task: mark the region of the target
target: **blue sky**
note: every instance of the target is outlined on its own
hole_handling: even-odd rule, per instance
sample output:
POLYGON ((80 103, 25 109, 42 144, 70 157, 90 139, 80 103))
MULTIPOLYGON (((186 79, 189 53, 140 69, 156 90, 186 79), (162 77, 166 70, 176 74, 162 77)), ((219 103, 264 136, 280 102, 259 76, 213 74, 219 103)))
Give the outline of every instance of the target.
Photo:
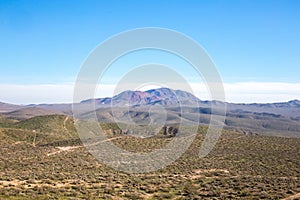
MULTIPOLYGON (((300 1, 282 0, 269 0, 261 1, 257 0, 223 1, 210 0, 180 1, 135 1, 131 0, 125 1, 108 0, 96 1, 39 1, 9 1, 1 0, 0 5, 0 85, 4 86, 13 85, 31 85, 72 84, 76 77, 84 60, 97 45, 109 37, 123 31, 136 28, 147 27, 159 27, 171 29, 181 32, 191 37, 204 47, 215 63, 225 83, 232 84, 244 82, 257 83, 257 82, 294 84, 295 87, 300 81, 299 75, 300 71, 300 1)), ((8 101, 18 103, 25 103, 29 101, 42 102, 47 101, 32 94, 28 101, 21 97, 14 99, 12 94, 6 96, 0 86, 0 101, 8 101)), ((299 94, 294 91, 288 96, 282 97, 282 101, 290 98, 300 98, 299 94)), ((230 101, 243 101, 243 99, 233 99, 230 101)), ((183 66, 179 71, 185 71, 183 66)), ((68 100, 66 99, 58 100, 60 102, 68 100)), ((118 73, 117 69, 111 73, 118 73)), ((251 101, 260 101, 255 98, 251 101)), ((281 99, 273 99, 274 102, 281 99)))

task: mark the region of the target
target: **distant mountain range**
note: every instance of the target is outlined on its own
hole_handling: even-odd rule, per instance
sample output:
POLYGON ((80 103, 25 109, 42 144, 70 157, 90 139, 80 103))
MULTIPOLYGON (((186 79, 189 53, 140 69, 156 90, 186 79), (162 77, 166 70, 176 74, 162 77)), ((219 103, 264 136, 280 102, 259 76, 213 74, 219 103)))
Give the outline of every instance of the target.
MULTIPOLYGON (((249 134, 261 134, 300 137, 300 100, 293 100, 288 102, 259 104, 255 103, 251 104, 238 104, 215 101, 202 101, 192 94, 181 90, 174 90, 167 88, 160 88, 146 91, 125 91, 115 96, 111 97, 92 99, 85 100, 77 104, 84 110, 86 105, 95 104, 96 112, 98 119, 103 122, 112 122, 117 119, 131 119, 136 122, 148 124, 150 119, 149 114, 149 107, 153 107, 152 112, 151 120, 157 121, 157 123, 161 123, 161 111, 154 109, 158 106, 163 106, 167 112, 166 119, 166 123, 173 124, 177 124, 181 122, 191 123, 200 122, 200 124, 209 124, 211 115, 220 115, 217 113, 213 113, 211 109, 212 104, 217 108, 226 105, 227 109, 226 119, 224 127, 234 129, 249 134), (118 108, 118 112, 113 113, 112 108, 118 108)), ((0 115, 8 119, 23 120, 37 116, 59 114, 72 115, 72 104, 44 104, 16 105, 4 103, 0 103, 0 115)), ((87 118, 91 117, 92 113, 88 112, 81 114, 87 118)))

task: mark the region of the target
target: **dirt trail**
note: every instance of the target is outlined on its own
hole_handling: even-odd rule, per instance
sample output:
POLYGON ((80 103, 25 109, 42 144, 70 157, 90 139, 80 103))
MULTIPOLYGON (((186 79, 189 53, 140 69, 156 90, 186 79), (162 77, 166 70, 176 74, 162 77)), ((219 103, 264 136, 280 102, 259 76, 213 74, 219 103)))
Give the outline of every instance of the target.
POLYGON ((63 126, 65 130, 67 130, 66 125, 66 123, 69 118, 69 116, 66 116, 65 121, 64 119, 63 126))
POLYGON ((66 151, 70 151, 84 146, 66 146, 64 147, 55 147, 60 150, 50 153, 48 153, 47 156, 49 156, 61 153, 66 151))
POLYGON ((216 169, 212 168, 214 169, 200 169, 193 171, 198 174, 200 173, 204 173, 217 172, 229 173, 230 172, 226 169, 216 169))
POLYGON ((66 116, 66 117, 63 122, 63 127, 65 131, 70 135, 68 136, 72 136, 66 126, 67 121, 69 120, 69 116, 66 116))
POLYGON ((52 152, 47 154, 47 156, 50 156, 58 154, 64 152, 71 151, 78 148, 94 146, 101 143, 110 141, 121 138, 123 136, 121 136, 117 137, 111 138, 97 142, 87 145, 83 146, 84 145, 76 146, 69 146, 59 147, 55 147, 59 150, 58 151, 52 152))
POLYGON ((196 174, 191 175, 190 178, 193 179, 197 179, 203 177, 203 174, 206 173, 220 172, 223 173, 228 174, 230 173, 229 170, 225 169, 216 169, 212 168, 214 169, 202 169, 194 170, 194 173, 196 174))
POLYGON ((289 197, 282 199, 283 200, 293 200, 300 199, 300 193, 293 195, 289 197))
POLYGON ((75 180, 70 179, 68 180, 64 180, 64 182, 55 181, 49 180, 36 180, 32 181, 32 179, 30 182, 25 180, 19 180, 15 179, 15 180, 8 181, 4 180, 0 180, 0 188, 13 187, 18 187, 22 186, 26 188, 43 187, 61 188, 66 187, 70 187, 71 185, 75 185, 77 184, 96 187, 100 187, 105 183, 88 183, 84 181, 80 180, 75 180))

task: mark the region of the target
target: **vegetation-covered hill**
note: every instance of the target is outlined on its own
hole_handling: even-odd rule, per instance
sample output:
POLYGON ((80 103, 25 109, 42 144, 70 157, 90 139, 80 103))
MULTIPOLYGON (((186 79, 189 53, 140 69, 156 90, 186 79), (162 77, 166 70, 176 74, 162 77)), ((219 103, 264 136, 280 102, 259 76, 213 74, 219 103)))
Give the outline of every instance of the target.
MULTIPOLYGON (((198 134, 192 145, 180 159, 168 166, 158 171, 142 174, 128 174, 114 170, 97 161, 82 145, 76 134, 71 118, 61 115, 52 115, 32 118, 20 122, 10 121, 0 129, 0 199, 278 199, 300 195, 300 139, 294 138, 269 137, 263 136, 252 136, 227 130, 224 130, 222 135, 214 149, 207 157, 200 159, 198 156, 199 148, 206 132, 207 127, 199 127, 198 134)), ((148 152, 158 148, 162 148, 173 139, 156 137, 142 139, 126 135, 117 135, 109 139, 116 145, 131 152, 148 152)), ((102 124, 104 130, 119 130, 115 124, 102 124)))

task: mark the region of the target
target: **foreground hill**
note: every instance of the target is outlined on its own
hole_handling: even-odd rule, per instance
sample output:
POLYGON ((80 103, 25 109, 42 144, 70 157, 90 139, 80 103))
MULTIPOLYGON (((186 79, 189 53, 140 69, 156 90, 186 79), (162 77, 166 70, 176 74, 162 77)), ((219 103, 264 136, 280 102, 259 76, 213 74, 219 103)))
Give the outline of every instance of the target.
POLYGON ((0 127, 3 127, 10 126, 10 125, 15 123, 16 122, 18 121, 16 120, 10 119, 5 116, 4 116, 0 114, 0 127))
MULTIPOLYGON (((192 145, 180 159, 168 166, 158 171, 144 174, 128 174, 116 171, 100 163, 85 150, 81 143, 73 133, 72 121, 69 117, 61 115, 48 116, 36 117, 18 122, 12 122, 10 128, 6 127, 0 129, 0 199, 277 199, 299 196, 300 190, 300 151, 300 139, 258 136, 251 136, 231 131, 224 131, 213 151, 206 157, 201 159, 198 157, 199 147, 204 138, 207 127, 199 127, 198 134, 192 145)), ((124 135, 116 135, 109 139, 117 146, 132 152, 149 152, 155 149, 162 148, 173 139, 171 138, 147 138, 143 139, 124 135)), ((117 130, 116 126, 112 124, 105 124, 105 130, 117 130)))
POLYGON ((8 143, 15 142, 23 142, 36 145, 47 144, 55 142, 67 140, 78 139, 78 136, 75 129, 73 119, 68 116, 62 115, 49 115, 45 116, 39 116, 24 120, 20 121, 12 121, 8 119, 4 120, 6 123, 1 126, 1 119, 0 122, 0 139, 4 142, 8 143))

